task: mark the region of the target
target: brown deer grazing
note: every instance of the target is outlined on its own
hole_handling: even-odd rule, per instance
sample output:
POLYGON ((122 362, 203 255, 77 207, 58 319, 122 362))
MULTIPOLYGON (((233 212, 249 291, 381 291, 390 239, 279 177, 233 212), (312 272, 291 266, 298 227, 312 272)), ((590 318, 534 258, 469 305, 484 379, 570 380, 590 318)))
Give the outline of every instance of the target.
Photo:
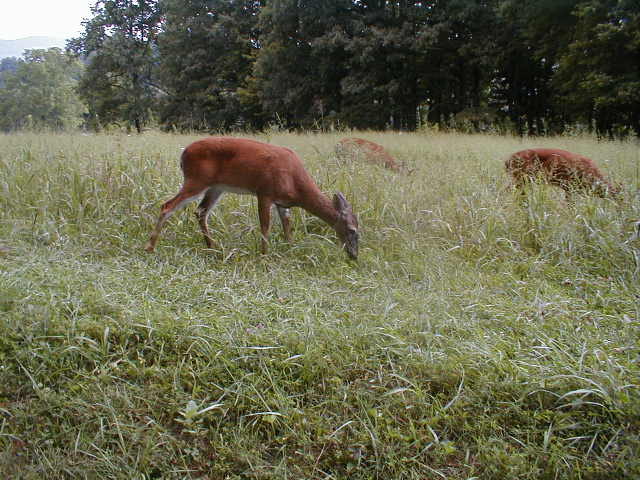
POLYGON ((373 164, 383 165, 385 167, 399 173, 401 169, 393 157, 380 145, 368 140, 353 137, 340 140, 335 147, 335 152, 338 158, 343 159, 356 159, 361 158, 373 164))
POLYGON ((513 179, 515 186, 521 189, 527 181, 540 177, 545 181, 561 188, 569 195, 576 190, 584 190, 592 192, 601 197, 608 195, 617 195, 620 189, 609 182, 591 159, 565 150, 542 148, 535 148, 519 151, 511 155, 505 162, 506 169, 513 179))
POLYGON ((301 207, 330 225, 336 232, 349 257, 356 259, 358 255, 358 221, 345 197, 339 192, 334 195, 333 202, 321 192, 304 167, 299 157, 290 149, 247 139, 227 137, 210 137, 192 143, 183 151, 180 164, 184 175, 183 186, 176 196, 163 204, 158 221, 145 248, 149 252, 153 251, 164 223, 175 211, 204 194, 196 212, 207 245, 210 249, 213 244, 207 224, 208 214, 224 192, 256 195, 258 199, 259 218, 262 235, 262 254, 267 252, 272 205, 276 205, 287 241, 291 242, 290 207, 301 207))

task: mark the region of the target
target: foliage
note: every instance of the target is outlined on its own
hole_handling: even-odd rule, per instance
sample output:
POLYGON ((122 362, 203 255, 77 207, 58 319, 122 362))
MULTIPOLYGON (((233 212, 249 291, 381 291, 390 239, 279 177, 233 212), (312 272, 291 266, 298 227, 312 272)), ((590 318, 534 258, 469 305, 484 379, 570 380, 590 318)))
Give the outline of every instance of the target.
POLYGON ((257 53, 253 74, 255 93, 266 116, 288 127, 304 126, 308 128, 325 124, 325 115, 329 117, 326 122, 336 121, 335 114, 341 110, 340 80, 345 75, 347 55, 340 44, 341 29, 349 19, 350 2, 346 0, 299 1, 289 0, 278 0, 267 3, 260 13, 259 23, 260 31, 260 48, 257 53))
POLYGON ((615 129, 620 135, 630 128, 637 133, 640 132, 640 71, 637 67, 640 63, 640 3, 636 0, 616 0, 600 1, 592 0, 580 3, 576 10, 577 24, 575 31, 575 37, 560 59, 557 80, 558 89, 561 93, 565 110, 584 122, 595 121, 598 132, 612 137, 615 129))
POLYGON ((375 0, 99 0, 81 36, 69 42, 69 49, 88 63, 78 88, 90 111, 90 123, 96 128, 112 125, 138 130, 157 121, 166 129, 191 130, 260 130, 271 124, 281 128, 329 130, 337 128, 415 130, 422 127, 468 131, 505 131, 531 135, 559 134, 566 129, 595 131, 599 135, 626 137, 640 133, 640 74, 636 66, 640 61, 640 3, 636 0, 447 0, 435 2, 408 0, 390 2, 375 0))
POLYGON ((245 87, 245 81, 250 72, 252 60, 254 18, 257 14, 259 4, 254 0, 235 2, 219 0, 197 0, 186 2, 179 0, 165 0, 162 5, 165 13, 164 28, 159 38, 160 64, 159 76, 167 93, 160 120, 168 127, 178 127, 182 129, 219 130, 256 125, 256 118, 248 111, 242 108, 238 96, 238 90, 245 87))
POLYGON ((555 90, 552 83, 557 66, 558 50, 563 48, 570 40, 574 18, 571 14, 576 2, 572 0, 539 1, 530 2, 508 1, 502 3, 500 10, 496 44, 499 48, 497 54, 497 74, 492 81, 489 104, 504 115, 519 134, 544 134, 562 127, 568 119, 559 119, 554 101, 555 90))
POLYGON ((14 57, 6 57, 1 59, 0 60, 0 87, 4 87, 4 77, 6 74, 6 72, 15 72, 19 64, 18 58, 14 57))
POLYGON ((75 91, 82 71, 82 64, 56 47, 48 50, 26 50, 24 59, 3 61, 0 73, 0 129, 5 131, 23 128, 30 128, 62 130, 80 127, 85 108, 75 91))
POLYGON ((142 250, 162 203, 180 187, 179 152, 196 137, 146 132, 142 135, 0 134, 0 278, 0 473, 3 478, 144 478, 183 479, 346 478, 575 480, 636 479, 640 476, 639 249, 634 223, 640 216, 637 144, 578 136, 553 138, 556 146, 589 155, 626 188, 621 202, 578 195, 568 205, 553 187, 533 185, 521 199, 508 189, 502 158, 514 151, 535 145, 539 140, 492 135, 356 133, 384 146, 413 173, 405 175, 370 165, 339 163, 332 152, 339 134, 275 134, 257 137, 296 150, 324 192, 343 191, 359 215, 362 232, 359 262, 349 262, 335 246, 332 229, 294 208, 294 242, 289 246, 275 227, 269 255, 259 256, 260 235, 254 198, 227 194, 210 217, 216 246, 206 250, 190 206, 170 219, 155 255, 142 250))
POLYGON ((92 10, 93 17, 85 23, 85 30, 80 37, 70 40, 68 47, 73 52, 88 59, 88 65, 81 81, 79 91, 89 106, 92 122, 97 127, 114 123, 124 122, 127 128, 135 127, 138 132, 149 122, 153 115, 157 103, 156 98, 161 90, 155 82, 155 72, 157 60, 157 49, 156 42, 161 17, 156 0, 98 0, 92 10))
POLYGON ((385 5, 375 2, 365 2, 355 9, 355 19, 349 27, 350 32, 344 46, 348 56, 347 69, 341 83, 344 100, 343 117, 346 124, 359 128, 370 128, 381 129, 386 127, 416 129, 416 109, 426 93, 418 91, 419 69, 425 63, 424 52, 428 52, 428 48, 420 39, 419 29, 421 23, 425 21, 425 10, 420 6, 423 2, 403 2, 397 5, 393 4, 385 5), (380 64, 385 64, 385 68, 380 68, 380 64))

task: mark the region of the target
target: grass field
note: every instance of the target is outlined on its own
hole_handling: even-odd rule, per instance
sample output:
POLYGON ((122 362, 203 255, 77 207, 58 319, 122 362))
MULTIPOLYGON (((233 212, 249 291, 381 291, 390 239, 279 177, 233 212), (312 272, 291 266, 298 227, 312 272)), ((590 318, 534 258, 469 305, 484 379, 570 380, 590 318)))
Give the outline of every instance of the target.
POLYGON ((180 149, 197 137, 150 133, 139 135, 0 135, 0 477, 22 479, 538 479, 636 479, 640 477, 640 240, 634 237, 634 222, 640 219, 640 152, 635 142, 599 142, 589 137, 530 139, 479 135, 360 133, 384 146, 413 172, 407 176, 362 163, 338 163, 332 148, 343 135, 270 133, 255 138, 296 149, 324 192, 343 191, 361 220, 360 261, 351 263, 335 244, 335 233, 321 221, 298 209, 293 211, 294 244, 285 243, 276 217, 268 255, 262 257, 255 197, 225 195, 209 220, 217 248, 206 250, 191 205, 168 221, 155 254, 142 251, 162 203, 176 193, 182 180, 178 164, 180 149), (589 156, 626 189, 622 202, 581 196, 568 204, 557 189, 533 185, 524 202, 509 190, 502 162, 509 153, 528 146, 557 146, 589 156))

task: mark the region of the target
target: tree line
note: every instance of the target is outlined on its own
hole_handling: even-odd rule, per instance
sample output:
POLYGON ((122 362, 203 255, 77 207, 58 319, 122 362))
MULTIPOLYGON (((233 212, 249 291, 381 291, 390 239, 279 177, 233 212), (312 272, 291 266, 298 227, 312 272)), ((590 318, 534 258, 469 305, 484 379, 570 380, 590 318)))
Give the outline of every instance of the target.
MULTIPOLYGON (((273 124, 290 129, 415 129, 426 125, 442 129, 453 128, 471 131, 501 131, 535 135, 558 133, 577 127, 606 136, 640 134, 640 0, 321 0, 98 0, 79 37, 70 40, 64 58, 71 77, 77 80, 75 91, 85 106, 83 124, 91 129, 117 125, 140 131, 149 124, 177 130, 259 130, 273 124)), ((0 114, 5 115, 7 90, 16 84, 15 76, 35 59, 26 57, 12 70, 0 71, 0 114)), ((11 115, 0 122, 0 129, 16 118, 11 115)))

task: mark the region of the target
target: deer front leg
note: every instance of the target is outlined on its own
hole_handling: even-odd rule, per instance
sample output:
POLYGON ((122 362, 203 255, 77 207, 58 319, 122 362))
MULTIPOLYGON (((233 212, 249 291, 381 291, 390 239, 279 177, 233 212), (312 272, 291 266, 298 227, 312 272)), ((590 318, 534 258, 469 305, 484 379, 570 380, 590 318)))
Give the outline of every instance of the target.
POLYGON ((271 214, 271 209, 273 202, 270 197, 258 196, 258 204, 259 218, 261 230, 262 237, 261 241, 262 249, 261 247, 262 254, 266 254, 268 250, 268 241, 270 228, 271 214))
POLYGON ((291 225, 291 219, 290 221, 291 216, 290 209, 286 207, 282 207, 277 204, 277 208, 283 229, 286 241, 291 244, 292 240, 291 225))

